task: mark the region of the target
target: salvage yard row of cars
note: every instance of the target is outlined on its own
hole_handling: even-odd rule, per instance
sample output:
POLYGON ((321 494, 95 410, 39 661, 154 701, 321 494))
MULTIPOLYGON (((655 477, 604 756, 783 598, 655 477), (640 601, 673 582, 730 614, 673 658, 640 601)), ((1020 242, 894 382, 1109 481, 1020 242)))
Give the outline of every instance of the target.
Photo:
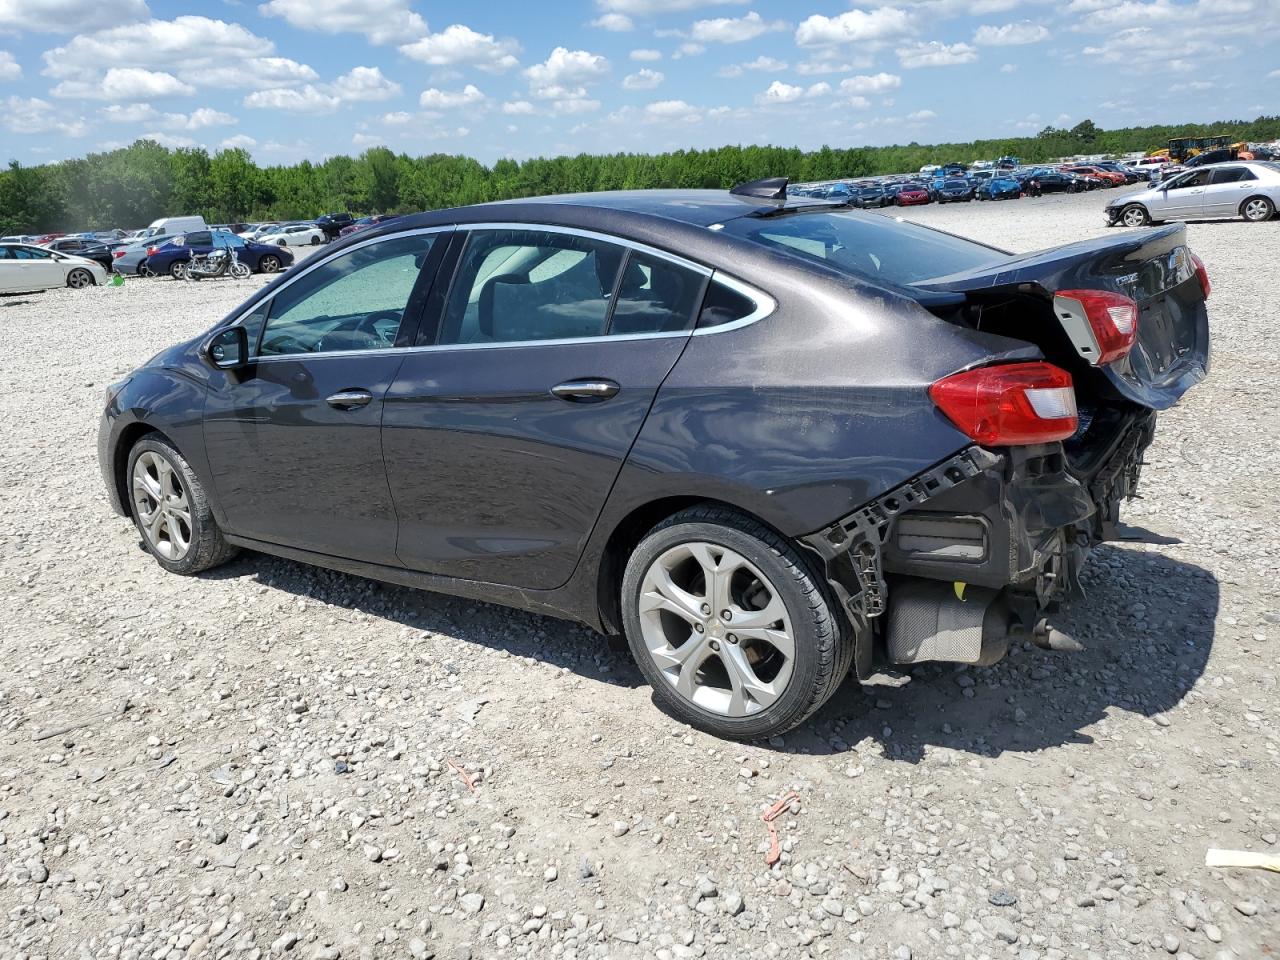
POLYGON ((291 266, 295 259, 293 247, 316 247, 383 222, 393 217, 380 215, 356 219, 347 213, 334 213, 309 221, 223 224, 210 226, 199 216, 166 217, 133 232, 116 230, 71 234, 19 235, 0 237, 0 293, 32 292, 64 286, 76 289, 105 284, 111 275, 184 277, 186 267, 194 258, 229 254, 253 272, 271 274, 291 266))

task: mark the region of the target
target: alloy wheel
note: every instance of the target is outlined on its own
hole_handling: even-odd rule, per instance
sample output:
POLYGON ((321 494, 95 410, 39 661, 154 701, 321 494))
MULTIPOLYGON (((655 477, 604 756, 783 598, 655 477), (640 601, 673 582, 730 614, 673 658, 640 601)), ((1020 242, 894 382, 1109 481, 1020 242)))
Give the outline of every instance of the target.
POLYGON ((675 545, 656 558, 646 572, 641 583, 638 608, 644 645, 655 666, 680 696, 706 711, 733 718, 746 717, 768 708, 783 694, 792 675, 795 656, 795 636, 787 610, 777 589, 760 570, 737 552, 717 544, 699 541, 675 545))
POLYGON ((1244 206, 1243 213, 1246 219, 1251 221, 1258 222, 1263 221, 1269 218, 1271 214, 1271 208, 1267 201, 1261 198, 1255 198, 1248 201, 1244 206))
POLYGON ((159 556, 168 561, 181 561, 191 548, 192 530, 192 515, 190 502, 177 471, 165 458, 148 450, 139 456, 134 465, 131 485, 134 509, 149 546, 159 556))
POLYGON ((1135 205, 1126 208, 1122 214, 1122 220, 1125 226, 1132 227, 1138 227, 1143 226, 1146 222, 1147 218, 1143 209, 1135 205))
POLYGON ((274 256, 268 255, 261 258, 259 265, 259 269, 264 273, 275 273, 279 268, 279 260, 274 256))
POLYGON ((71 272, 67 278, 67 285, 74 289, 83 289, 93 284, 93 278, 86 270, 76 269, 71 272))

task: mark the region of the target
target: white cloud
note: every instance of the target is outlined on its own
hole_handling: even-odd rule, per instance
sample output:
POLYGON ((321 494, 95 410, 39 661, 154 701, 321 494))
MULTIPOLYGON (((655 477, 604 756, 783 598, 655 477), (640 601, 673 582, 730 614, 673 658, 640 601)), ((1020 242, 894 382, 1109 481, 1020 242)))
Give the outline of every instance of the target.
POLYGON ((664 73, 645 68, 625 77, 622 84, 625 89, 632 90, 647 90, 654 89, 664 81, 664 73))
POLYGON ((824 75, 838 73, 847 73, 855 70, 871 68, 873 60, 868 56, 837 55, 834 50, 826 50, 797 64, 796 73, 803 75, 824 75))
POLYGON ((22 70, 20 66, 9 52, 0 50, 0 81, 10 81, 20 79, 22 75, 22 70))
POLYGON ((315 85, 308 84, 300 88, 280 88, 255 91, 246 96, 243 102, 246 107, 258 109, 271 109, 299 113, 327 113, 336 110, 341 104, 339 98, 323 91, 315 85))
POLYGON ((391 125, 402 125, 410 123, 414 117, 408 111, 396 111, 384 114, 380 119, 383 123, 391 125))
POLYGON ((644 62, 650 62, 662 60, 663 56, 661 52, 653 49, 642 48, 631 51, 629 56, 633 61, 644 62))
POLYGON ((626 32, 634 29, 634 23, 629 16, 617 13, 606 13, 591 21, 591 26, 613 32, 626 32))
POLYGON ((601 105, 600 100, 578 97, 555 100, 551 105, 552 113, 563 115, 573 115, 597 111, 601 105))
POLYGON ((151 15, 145 0, 113 0, 109 3, 98 0, 0 0, 0 33, 26 31, 45 33, 75 33, 132 21, 148 19, 151 15))
POLYGON ((937 114, 933 110, 923 109, 908 114, 907 120, 912 122, 923 123, 937 118, 937 114))
POLYGON ((686 42, 681 44, 673 55, 673 59, 679 59, 687 57, 700 55, 706 51, 706 47, 702 44, 694 42, 686 42))
POLYGON ((193 131, 216 126, 224 126, 233 125, 239 122, 235 116, 207 107, 201 107, 188 115, 179 113, 165 114, 158 123, 166 129, 193 131))
POLYGON ((256 57, 240 62, 231 62, 221 66, 200 67, 192 76, 201 85, 210 87, 267 89, 271 88, 293 86, 317 81, 320 75, 308 65, 284 57, 256 57))
POLYGON ((1010 46, 1034 43, 1048 38, 1050 34, 1047 28, 1039 24, 1024 21, 1016 23, 1011 23, 1001 26, 987 25, 979 26, 974 35, 974 44, 990 46, 1010 46))
POLYGON ((509 115, 530 115, 535 113, 535 108, 531 102, 524 100, 517 100, 504 102, 501 108, 503 113, 509 115))
POLYGON ((390 44, 424 34, 427 29, 426 23, 420 15, 410 9, 408 0, 270 0, 257 8, 263 15, 282 18, 297 28, 334 34, 343 33, 361 33, 374 44, 390 44))
POLYGON ((603 10, 639 16, 686 11, 702 7, 745 2, 742 0, 596 0, 598 6, 603 10))
POLYGON ((385 77, 378 67, 357 66, 348 73, 337 78, 330 87, 331 92, 344 102, 365 101, 379 101, 391 98, 401 93, 401 86, 385 77))
POLYGON ((888 7, 881 7, 871 11, 856 9, 831 17, 813 14, 800 24, 795 33, 795 40, 798 45, 808 47, 883 41, 911 34, 914 30, 911 19, 905 11, 888 7))
POLYGON ((754 10, 739 18, 718 18, 695 21, 691 31, 694 40, 706 43, 738 43, 753 39, 766 33, 788 29, 788 24, 782 21, 766 21, 754 10))
POLYGON ((251 136, 244 134, 237 134, 221 141, 219 146, 224 149, 249 149, 257 145, 257 141, 251 136))
POLYGON ((151 140, 163 146, 171 149, 186 148, 192 148, 198 146, 197 142, 192 138, 173 135, 158 131, 154 131, 141 134, 141 139, 151 140))
POLYGON ((524 71, 534 96, 541 99, 556 100, 585 98, 587 85, 605 76, 610 70, 610 63, 605 57, 582 50, 571 51, 564 47, 556 47, 544 62, 531 66, 524 71))
POLYGON ((82 119, 70 120, 64 119, 65 112, 47 101, 37 98, 26 99, 16 96, 10 96, 3 103, 3 107, 0 111, 0 125, 11 132, 21 134, 34 134, 54 132, 73 137, 83 136, 88 130, 88 126, 82 119))
POLYGON ((881 94, 900 88, 902 83, 900 76, 885 72, 881 72, 874 75, 860 75, 847 78, 840 82, 840 90, 844 93, 852 95, 881 94))
POLYGON ((148 122, 156 118, 158 114, 154 107, 147 103, 137 103, 133 104, 112 104, 104 108, 100 115, 109 122, 118 123, 135 123, 148 122))
POLYGON ((67 80, 56 85, 50 92, 56 97, 107 100, 118 102, 147 101, 159 98, 194 95, 196 91, 193 87, 167 72, 148 70, 136 67, 111 67, 99 82, 67 80))
POLYGON ((509 39, 496 40, 493 35, 480 33, 462 24, 454 24, 439 33, 430 34, 399 48, 400 52, 409 57, 434 66, 449 66, 470 65, 489 72, 502 72, 519 65, 516 56, 520 49, 519 44, 509 39))
POLYGON ((695 123, 701 119, 700 111, 695 107, 682 100, 653 101, 644 108, 646 118, 651 121, 665 121, 695 123))
POLYGON ((762 55, 749 62, 728 65, 719 69, 716 74, 721 77, 732 78, 740 77, 747 72, 780 72, 788 69, 788 63, 769 56, 762 55))
POLYGON ((757 96, 756 101, 761 104, 765 105, 789 103, 800 99, 804 93, 804 88, 797 85, 792 85, 776 80, 771 83, 767 89, 757 96))
POLYGON ((478 88, 471 84, 467 84, 461 91, 449 91, 432 88, 425 90, 420 94, 419 103, 424 109, 433 110, 448 110, 477 104, 485 101, 486 97, 478 88))
POLYGON ((1267 79, 1273 79, 1280 78, 1280 69, 1270 71, 1267 75, 1267 79))
POLYGON ((853 96, 844 101, 845 104, 855 109, 868 109, 871 104, 868 98, 861 96, 853 96))
POLYGON ((948 45, 937 41, 911 43, 897 48, 896 52, 902 67, 909 69, 967 64, 978 60, 977 50, 968 44, 961 42, 948 45))
POLYGON ((386 138, 378 134, 370 134, 359 132, 355 132, 352 137, 352 142, 353 146, 366 148, 370 147, 386 145, 386 138))
POLYGON ((1017 65, 1010 63, 1005 63, 1000 68, 1000 72, 1003 74, 1011 74, 1017 72, 1017 65))

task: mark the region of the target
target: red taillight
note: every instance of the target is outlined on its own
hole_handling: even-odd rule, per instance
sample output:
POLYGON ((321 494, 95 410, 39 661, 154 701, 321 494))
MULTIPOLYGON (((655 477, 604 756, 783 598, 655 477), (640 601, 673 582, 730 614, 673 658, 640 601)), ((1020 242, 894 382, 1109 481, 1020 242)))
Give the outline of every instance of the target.
POLYGON ((1065 322, 1083 316, 1092 334, 1094 345, 1085 345, 1077 341, 1076 345, 1082 354, 1095 365, 1106 364, 1127 355, 1137 338, 1139 308, 1135 301, 1120 294, 1095 290, 1064 290, 1055 294, 1055 310, 1065 322))
POLYGON ((1025 445, 1063 440, 1075 434, 1078 425, 1076 401, 1070 373, 1046 362, 1026 362, 978 368, 949 376, 933 384, 929 391, 931 399, 956 427, 976 442, 990 446, 1025 445))
POLYGON ((125 251, 122 249, 118 249, 113 252, 113 258, 120 258, 125 255, 125 251))
POLYGON ((1193 253, 1189 253, 1191 258, 1205 299, 1209 298, 1212 289, 1205 265, 1201 259, 1193 253))
POLYGON ((146 255, 149 256, 155 255, 158 251, 159 248, 155 246, 151 246, 147 248, 146 255))

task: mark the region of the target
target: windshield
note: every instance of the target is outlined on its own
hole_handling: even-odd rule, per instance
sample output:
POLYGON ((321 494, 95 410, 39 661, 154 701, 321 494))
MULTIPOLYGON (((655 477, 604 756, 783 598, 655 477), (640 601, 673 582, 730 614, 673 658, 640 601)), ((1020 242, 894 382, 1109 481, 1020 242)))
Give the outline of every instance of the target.
POLYGON ((740 217, 724 224, 725 232, 803 259, 816 261, 871 281, 901 286, 978 267, 1005 259, 1007 255, 977 243, 909 223, 877 216, 840 212, 804 212, 766 218, 740 217))

